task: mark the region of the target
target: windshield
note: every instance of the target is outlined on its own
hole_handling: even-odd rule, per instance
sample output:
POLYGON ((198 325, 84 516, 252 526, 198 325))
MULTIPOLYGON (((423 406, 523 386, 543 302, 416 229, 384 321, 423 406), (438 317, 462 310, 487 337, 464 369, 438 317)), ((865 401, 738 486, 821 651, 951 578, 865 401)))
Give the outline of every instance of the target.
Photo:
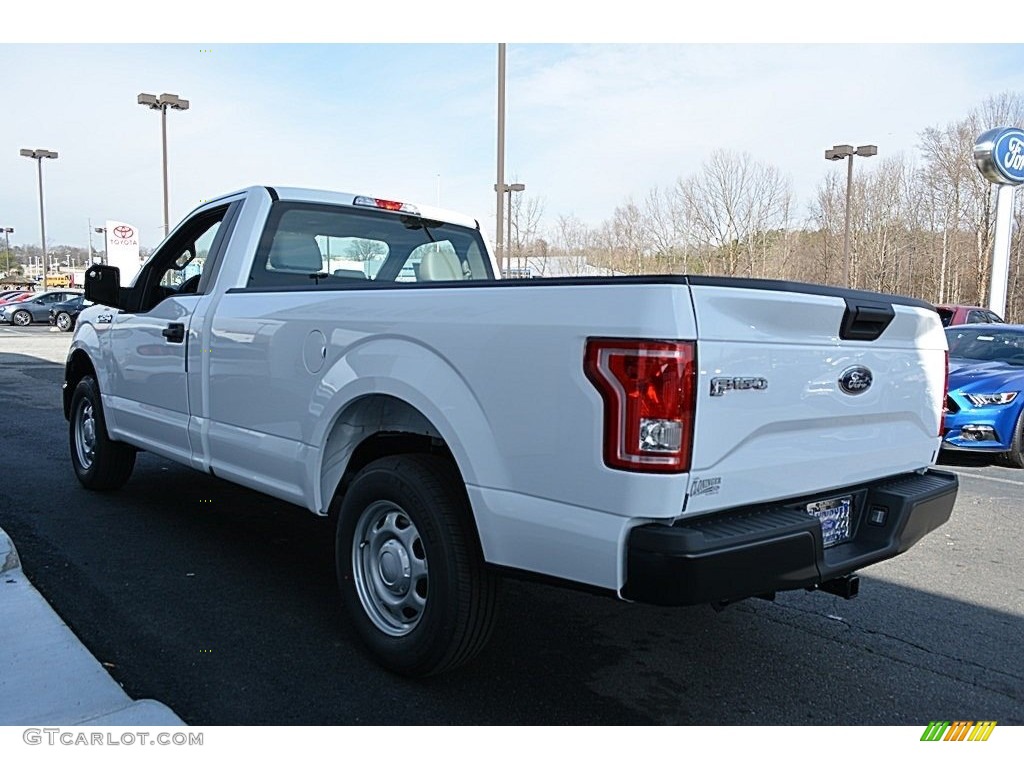
POLYGON ((1014 365, 1024 366, 1024 330, 958 329, 948 329, 946 333, 950 357, 982 361, 1002 362, 1014 365))

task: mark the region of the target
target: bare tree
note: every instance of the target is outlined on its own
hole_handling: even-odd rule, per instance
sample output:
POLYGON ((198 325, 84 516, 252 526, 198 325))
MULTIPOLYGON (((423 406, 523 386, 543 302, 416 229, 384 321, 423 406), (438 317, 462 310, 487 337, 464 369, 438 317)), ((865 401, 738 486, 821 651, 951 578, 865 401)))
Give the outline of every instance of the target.
POLYGON ((686 215, 686 228, 695 243, 710 256, 712 251, 717 256, 720 270, 730 275, 745 271, 749 276, 760 272, 757 263, 758 243, 768 231, 785 229, 789 224, 788 220, 791 196, 790 184, 775 167, 754 161, 748 154, 735 155, 724 150, 716 150, 695 176, 678 182, 677 187, 686 215))
POLYGON ((514 258, 518 269, 522 270, 527 264, 532 253, 538 250, 542 221, 545 205, 542 198, 528 196, 524 193, 512 194, 511 210, 512 218, 508 240, 510 248, 510 256, 514 258))

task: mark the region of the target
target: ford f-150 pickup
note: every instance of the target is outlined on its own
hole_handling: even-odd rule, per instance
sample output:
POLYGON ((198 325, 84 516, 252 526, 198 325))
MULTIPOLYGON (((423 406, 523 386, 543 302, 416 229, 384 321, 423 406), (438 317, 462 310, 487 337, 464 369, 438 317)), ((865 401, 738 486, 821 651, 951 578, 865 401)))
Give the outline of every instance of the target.
POLYGON ((63 397, 73 469, 85 488, 106 492, 126 484, 141 449, 306 508, 313 514, 336 517, 336 564, 341 597, 359 635, 378 662, 413 677, 437 673, 466 662, 483 647, 493 625, 501 575, 539 576, 632 600, 665 605, 721 604, 789 589, 820 589, 851 598, 858 590, 857 570, 902 553, 949 518, 957 492, 956 476, 931 468, 939 449, 946 374, 946 340, 934 308, 918 300, 799 283, 695 276, 499 280, 477 221, 459 214, 371 197, 286 188, 254 187, 204 203, 173 230, 127 287, 114 267, 92 266, 86 274, 86 298, 67 359, 63 397))

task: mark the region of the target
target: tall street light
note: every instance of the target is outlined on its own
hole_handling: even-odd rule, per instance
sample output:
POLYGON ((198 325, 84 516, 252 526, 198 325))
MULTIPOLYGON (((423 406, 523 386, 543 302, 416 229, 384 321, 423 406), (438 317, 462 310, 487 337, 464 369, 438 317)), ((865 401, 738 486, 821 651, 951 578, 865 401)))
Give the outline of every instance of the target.
POLYGON ((189 109, 189 101, 181 98, 176 94, 163 93, 158 97, 152 94, 140 93, 137 98, 139 104, 161 112, 163 175, 163 199, 164 231, 165 237, 169 231, 169 218, 167 152, 166 113, 168 108, 184 111, 189 109))
POLYGON ((497 178, 495 186, 496 196, 496 234, 495 245, 497 252, 499 271, 504 260, 505 248, 503 232, 503 212, 504 194, 506 187, 504 180, 505 141, 505 91, 506 69, 506 44, 498 44, 498 84, 497 125, 497 178))
POLYGON ((9 235, 15 231, 14 228, 8 227, 0 227, 0 232, 3 232, 5 237, 5 264, 6 268, 5 271, 9 276, 10 270, 10 252, 9 235))
POLYGON ((849 240, 853 169, 853 156, 871 157, 877 154, 877 145, 863 145, 855 148, 851 145, 836 145, 825 151, 825 159, 836 161, 848 158, 846 202, 844 232, 843 269, 842 282, 843 287, 849 287, 849 240))
POLYGON ((21 149, 19 155, 37 160, 38 170, 38 178, 42 251, 42 261, 43 291, 46 287, 46 277, 48 273, 48 264, 45 231, 44 201, 43 192, 42 159, 58 159, 58 152, 44 149, 21 149))

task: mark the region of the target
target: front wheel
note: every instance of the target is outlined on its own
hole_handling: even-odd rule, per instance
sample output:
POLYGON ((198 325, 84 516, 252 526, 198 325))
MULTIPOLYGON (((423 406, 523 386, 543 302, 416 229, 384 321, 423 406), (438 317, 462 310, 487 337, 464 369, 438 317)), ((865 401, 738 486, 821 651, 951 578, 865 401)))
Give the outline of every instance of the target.
POLYGON ((92 376, 85 376, 78 383, 73 393, 70 411, 69 435, 71 459, 76 476, 83 486, 91 490, 113 490, 121 487, 129 479, 134 467, 136 456, 136 449, 124 443, 110 439, 107 432, 98 386, 92 376))
POLYGON ((1024 410, 1023 408, 1018 418, 1014 430, 1014 435, 1011 444, 1010 450, 1004 454, 1005 459, 1013 466, 1019 468, 1024 468, 1024 410))
POLYGON ((449 462, 431 455, 409 454, 378 459, 364 467, 352 482, 341 503, 336 538, 336 565, 343 602, 360 638, 381 665, 400 674, 419 677, 445 672, 469 661, 484 647, 492 630, 496 614, 498 577, 485 568, 463 484, 449 462))
POLYGON ((12 323, 17 326, 25 327, 31 324, 32 320, 31 314, 27 311, 23 310, 19 310, 12 315, 12 323))

